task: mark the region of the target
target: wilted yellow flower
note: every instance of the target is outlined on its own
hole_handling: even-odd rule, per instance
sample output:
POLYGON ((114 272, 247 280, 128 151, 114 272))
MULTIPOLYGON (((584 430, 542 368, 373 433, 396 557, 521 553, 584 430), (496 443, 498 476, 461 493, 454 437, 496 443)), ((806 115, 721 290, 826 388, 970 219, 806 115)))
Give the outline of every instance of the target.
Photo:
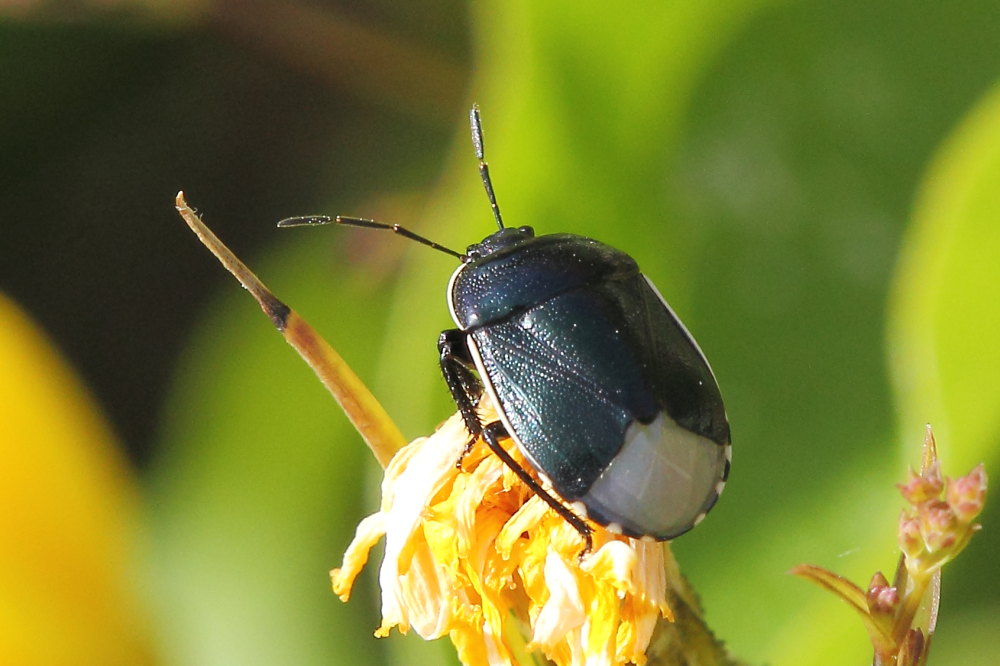
MULTIPOLYGON (((379 575, 382 594, 382 622, 375 635, 386 636, 393 626, 406 633, 411 627, 426 640, 449 635, 464 664, 515 664, 527 637, 527 650, 539 650, 555 664, 641 664, 658 619, 673 619, 666 600, 665 558, 669 556, 666 544, 632 539, 595 527, 593 551, 581 558, 584 542, 578 532, 544 503, 480 441, 463 459, 461 470, 456 467, 469 436, 458 413, 429 437, 417 439, 397 453, 384 473, 381 510, 362 521, 344 557, 344 566, 331 572, 334 591, 345 601, 373 546, 385 535, 385 555, 379 575)), ((520 463, 524 458, 509 439, 503 443, 520 463)), ((485 423, 496 417, 485 411, 485 423)))

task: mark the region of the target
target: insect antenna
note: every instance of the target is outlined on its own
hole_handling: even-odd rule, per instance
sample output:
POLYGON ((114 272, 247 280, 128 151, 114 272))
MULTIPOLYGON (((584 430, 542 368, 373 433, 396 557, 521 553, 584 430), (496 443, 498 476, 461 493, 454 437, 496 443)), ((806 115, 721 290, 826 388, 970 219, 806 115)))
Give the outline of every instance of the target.
POLYGON ((467 260, 467 256, 437 243, 415 233, 397 224, 387 224, 368 219, 351 217, 339 216, 334 217, 322 215, 285 218, 277 223, 278 227, 283 228, 301 226, 313 226, 329 224, 336 224, 381 230, 388 230, 401 236, 457 258, 463 262, 467 260))
POLYGON ((497 225, 500 229, 504 228, 500 211, 497 202, 489 173, 488 166, 484 159, 483 134, 480 114, 478 105, 474 104, 470 112, 470 120, 472 139, 476 155, 479 161, 479 168, 482 179, 497 225))

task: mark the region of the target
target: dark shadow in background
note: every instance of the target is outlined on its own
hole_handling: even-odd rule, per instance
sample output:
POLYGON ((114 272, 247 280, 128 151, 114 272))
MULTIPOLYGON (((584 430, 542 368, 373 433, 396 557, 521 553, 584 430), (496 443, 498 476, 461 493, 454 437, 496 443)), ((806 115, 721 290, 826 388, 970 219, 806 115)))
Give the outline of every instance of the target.
MULTIPOLYGON (((140 465, 148 458, 161 400, 186 335, 212 291, 229 278, 210 260, 173 211, 174 195, 183 188, 217 231, 245 258, 276 238, 275 220, 291 215, 314 212, 333 200, 357 201, 376 192, 426 188, 439 169, 463 106, 467 30, 465 6, 446 0, 404 14, 376 4, 346 22, 402 41, 401 54, 412 45, 439 64, 424 107, 417 85, 413 104, 394 96, 393 82, 387 79, 384 97, 379 98, 378 62, 372 72, 352 71, 353 78, 369 76, 368 89, 356 95, 346 71, 369 65, 333 59, 326 73, 281 52, 283 45, 255 43, 253 29, 269 31, 268 25, 246 27, 212 17, 192 26, 83 16, 70 21, 9 21, 0 26, 0 87, 5 99, 0 114, 0 289, 18 301, 47 331, 94 392, 133 458, 140 465)), ((288 43, 294 50, 299 35, 292 34, 288 43)))

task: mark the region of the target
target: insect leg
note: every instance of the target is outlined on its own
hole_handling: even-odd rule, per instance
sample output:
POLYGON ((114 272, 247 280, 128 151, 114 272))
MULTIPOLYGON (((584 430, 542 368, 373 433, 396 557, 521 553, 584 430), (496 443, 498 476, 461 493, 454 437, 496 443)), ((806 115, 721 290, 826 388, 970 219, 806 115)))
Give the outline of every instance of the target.
POLYGON ((482 384, 474 373, 474 365, 470 356, 464 333, 457 329, 449 329, 440 334, 438 345, 440 364, 445 381, 462 416, 470 436, 463 452, 455 466, 460 467, 464 458, 483 429, 482 424, 476 411, 476 407, 483 390, 482 384))
POLYGON ((508 436, 501 422, 493 422, 483 427, 475 408, 484 387, 473 371, 473 364, 463 332, 455 328, 441 333, 438 344, 442 373, 470 433, 471 437, 457 464, 460 468, 462 459, 480 434, 493 452, 535 493, 581 534, 586 544, 581 557, 592 551, 592 529, 588 524, 545 490, 535 478, 526 470, 499 444, 498 436, 508 436))
POLYGON ((508 436, 502 423, 494 422, 485 426, 482 432, 483 438, 495 454, 536 494, 573 527, 577 530, 585 542, 585 549, 580 553, 581 558, 592 550, 592 528, 582 519, 544 489, 538 481, 526 470, 499 444, 498 436, 508 436))

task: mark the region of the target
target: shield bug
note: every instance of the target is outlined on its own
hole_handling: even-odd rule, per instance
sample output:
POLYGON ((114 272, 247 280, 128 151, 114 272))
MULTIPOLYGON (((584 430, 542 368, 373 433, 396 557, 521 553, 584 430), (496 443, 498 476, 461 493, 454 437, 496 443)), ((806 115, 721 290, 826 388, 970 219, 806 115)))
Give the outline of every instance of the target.
POLYGON ((389 230, 458 258, 461 263, 451 277, 447 292, 449 308, 457 328, 442 332, 438 344, 440 364, 446 382, 473 439, 480 435, 515 473, 583 535, 588 551, 591 543, 589 520, 627 536, 668 541, 694 527, 715 504, 729 474, 731 455, 730 431, 719 387, 706 358, 677 316, 629 255, 590 238, 564 233, 536 236, 531 227, 505 228, 484 157, 482 127, 477 106, 470 113, 472 137, 482 179, 499 230, 460 254, 399 226, 359 218, 318 216, 289 218, 278 223, 282 227, 333 223, 389 230), (538 479, 518 464, 498 442, 509 435, 537 473, 538 479), (481 423, 475 407, 485 392, 498 410, 499 422, 481 423))

